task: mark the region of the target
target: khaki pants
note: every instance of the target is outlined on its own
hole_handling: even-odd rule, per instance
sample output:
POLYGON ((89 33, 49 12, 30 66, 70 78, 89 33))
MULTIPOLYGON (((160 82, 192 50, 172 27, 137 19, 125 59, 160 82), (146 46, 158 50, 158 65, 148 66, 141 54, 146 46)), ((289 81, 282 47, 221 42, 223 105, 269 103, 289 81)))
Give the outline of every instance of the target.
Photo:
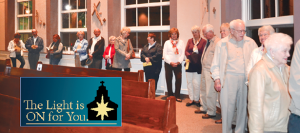
POLYGON ((199 83, 201 76, 201 74, 199 74, 196 72, 186 72, 187 85, 189 97, 191 101, 195 101, 197 102, 199 101, 200 93, 200 81, 199 83))
POLYGON ((75 67, 81 67, 81 64, 79 55, 75 55, 75 67))
POLYGON ((200 93, 201 105, 200 110, 205 111, 207 111, 207 114, 212 115, 216 115, 216 107, 217 93, 215 89, 214 88, 214 82, 212 78, 211 79, 211 75, 210 71, 203 69, 202 68, 201 82, 200 93))
POLYGON ((247 86, 245 85, 246 79, 247 78, 243 75, 245 74, 240 75, 236 75, 228 73, 227 73, 225 78, 225 82, 223 87, 221 90, 220 98, 222 113, 222 133, 231 133, 232 131, 232 123, 234 115, 235 109, 236 107, 237 111, 236 124, 235 133, 244 133, 245 131, 246 124, 247 104, 247 86))

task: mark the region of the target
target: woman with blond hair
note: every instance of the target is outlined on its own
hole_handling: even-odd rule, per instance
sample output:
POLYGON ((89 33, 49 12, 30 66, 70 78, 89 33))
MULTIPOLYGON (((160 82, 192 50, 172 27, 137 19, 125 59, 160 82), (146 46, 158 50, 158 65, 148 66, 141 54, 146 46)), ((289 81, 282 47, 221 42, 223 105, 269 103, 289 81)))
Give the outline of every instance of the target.
POLYGON ((112 65, 114 60, 113 59, 115 54, 115 50, 114 46, 116 37, 114 36, 110 36, 109 39, 109 44, 106 48, 103 54, 103 58, 105 59, 105 65, 107 70, 112 70, 112 65))
POLYGON ((276 133, 287 132, 287 128, 290 113, 289 108, 291 98, 288 91, 288 86, 289 68, 286 64, 287 60, 290 55, 289 51, 293 42, 291 36, 281 33, 275 33, 269 36, 269 38, 264 42, 266 53, 262 55, 262 59, 257 62, 250 72, 249 77, 248 105, 249 117, 249 133, 276 133))
POLYGON ((122 69, 125 71, 130 71, 131 66, 130 59, 131 55, 134 51, 133 50, 132 44, 130 40, 130 39, 126 38, 130 35, 130 28, 126 27, 123 27, 120 32, 121 34, 120 36, 115 39, 115 46, 114 44, 115 50, 115 54, 114 59, 113 57, 114 62, 112 65, 113 69, 115 70, 122 71, 122 69))
POLYGON ((86 61, 88 57, 87 52, 86 50, 88 45, 88 42, 85 38, 84 40, 85 33, 82 31, 78 31, 77 34, 78 39, 75 42, 75 46, 74 44, 73 50, 75 54, 75 67, 82 67, 86 65, 86 61))

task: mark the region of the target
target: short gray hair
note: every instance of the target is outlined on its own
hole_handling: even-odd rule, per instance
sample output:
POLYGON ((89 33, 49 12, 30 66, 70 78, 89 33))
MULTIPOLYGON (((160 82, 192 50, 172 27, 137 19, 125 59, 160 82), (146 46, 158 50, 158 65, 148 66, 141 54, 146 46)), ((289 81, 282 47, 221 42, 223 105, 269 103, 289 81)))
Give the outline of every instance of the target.
POLYGON ((228 29, 230 28, 230 27, 229 23, 222 23, 220 27, 220 28, 224 27, 228 29))
POLYGON ((235 26, 239 23, 243 23, 245 25, 244 21, 240 19, 234 19, 236 20, 232 20, 229 25, 230 25, 230 29, 235 29, 235 26))
POLYGON ((109 38, 109 42, 111 40, 115 40, 116 37, 114 36, 110 36, 109 38))
POLYGON ((201 32, 201 28, 198 26, 196 25, 191 28, 191 32, 198 31, 199 31, 199 34, 201 32))
POLYGON ((276 51, 280 50, 278 49, 282 47, 279 46, 286 45, 292 45, 293 43, 292 39, 289 35, 282 33, 275 33, 271 35, 266 39, 266 41, 264 43, 266 49, 269 54, 270 50, 271 49, 275 51, 276 51))
POLYGON ((258 29, 258 35, 260 35, 260 32, 263 31, 269 31, 269 33, 271 36, 274 32, 275 34, 275 32, 274 28, 270 25, 266 25, 261 27, 258 29))
POLYGON ((204 28, 206 32, 212 31, 213 32, 214 32, 214 28, 211 24, 207 24, 203 26, 203 30, 204 28))

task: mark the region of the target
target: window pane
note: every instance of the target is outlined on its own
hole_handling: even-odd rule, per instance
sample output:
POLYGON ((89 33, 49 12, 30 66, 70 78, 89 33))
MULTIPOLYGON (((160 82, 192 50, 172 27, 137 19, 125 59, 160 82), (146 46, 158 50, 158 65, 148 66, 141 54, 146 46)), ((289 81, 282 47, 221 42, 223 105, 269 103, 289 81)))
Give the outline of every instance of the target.
POLYGON ((148 3, 148 0, 138 0, 138 4, 148 3))
POLYGON ((170 25, 170 11, 169 6, 162 6, 162 20, 163 18, 162 22, 163 21, 162 25, 170 25))
POLYGON ((148 26, 148 8, 138 8, 138 26, 148 26))
POLYGON ((77 0, 70 0, 71 10, 74 10, 78 8, 76 7, 77 5, 77 0))
POLYGON ((19 20, 19 30, 23 30, 24 28, 24 17, 20 17, 19 20))
POLYGON ((162 2, 166 2, 171 0, 162 0, 162 2))
POLYGON ((256 43, 258 46, 258 47, 262 45, 261 44, 259 40, 258 33, 258 28, 254 28, 256 29, 251 29, 247 30, 247 36, 251 37, 256 43))
POLYGON ((30 33, 20 33, 21 37, 20 40, 21 40, 25 43, 30 36, 31 38, 32 34, 30 33))
POLYGON ((155 40, 157 44, 158 43, 161 45, 162 44, 161 39, 161 32, 153 32, 156 36, 155 40))
POLYGON ((85 12, 79 12, 78 15, 78 28, 85 28, 86 27, 85 24, 85 12))
POLYGON ((126 0, 126 5, 136 4, 136 0, 126 0))
POLYGON ((150 0, 150 3, 155 2, 160 2, 160 0, 150 0))
POLYGON ((293 4, 293 0, 279 0, 279 16, 293 15, 293 9, 294 11, 293 6, 294 8, 293 4))
POLYGON ((29 1, 29 13, 27 14, 31 14, 32 12, 32 1, 29 1))
POLYGON ((69 6, 69 0, 62 0, 62 10, 67 10, 66 7, 68 4, 69 6))
POLYGON ((135 51, 136 52, 137 52, 137 48, 136 43, 137 45, 136 41, 137 33, 135 32, 130 32, 130 35, 128 36, 128 40, 129 38, 135 51))
POLYGON ((77 23, 76 25, 77 19, 77 13, 70 13, 71 18, 70 21, 70 28, 77 28, 77 23))
POLYGON ((66 14, 62 14, 62 28, 69 28, 69 13, 64 13, 66 14))
POLYGON ((150 26, 160 25, 160 7, 150 7, 150 26))
POLYGON ((133 9, 126 9, 126 26, 136 26, 136 9, 135 8, 133 9))
POLYGON ((251 19, 260 19, 261 18, 261 14, 260 16, 261 12, 261 8, 260 5, 261 7, 260 0, 252 0, 251 3, 251 10, 250 8, 251 12, 251 19))
POLYGON ((145 44, 146 45, 148 43, 147 39, 148 35, 148 32, 138 32, 138 48, 143 48, 145 44))
POLYGON ((169 32, 162 32, 162 47, 163 47, 165 42, 168 40, 169 40, 168 33, 169 32))
POLYGON ((29 29, 32 29, 32 17, 30 15, 29 20, 29 29))
POLYGON ((276 17, 275 16, 275 0, 264 0, 264 18, 276 17))
POLYGON ((24 10, 23 3, 25 2, 19 2, 18 4, 19 10, 18 14, 24 14, 24 10))
POLYGON ((85 0, 78 0, 78 9, 85 9, 85 0))
POLYGON ((29 26, 28 25, 28 17, 24 17, 24 30, 28 30, 29 26))

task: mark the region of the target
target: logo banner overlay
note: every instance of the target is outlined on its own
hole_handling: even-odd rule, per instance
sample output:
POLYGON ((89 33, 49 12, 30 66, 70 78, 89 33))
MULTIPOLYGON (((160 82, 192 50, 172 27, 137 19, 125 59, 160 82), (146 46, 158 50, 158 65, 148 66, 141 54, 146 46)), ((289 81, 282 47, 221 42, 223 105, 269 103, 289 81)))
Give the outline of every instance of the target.
POLYGON ((21 77, 20 98, 20 123, 21 127, 52 126, 52 127, 57 126, 122 126, 122 86, 122 81, 120 77, 21 77))

